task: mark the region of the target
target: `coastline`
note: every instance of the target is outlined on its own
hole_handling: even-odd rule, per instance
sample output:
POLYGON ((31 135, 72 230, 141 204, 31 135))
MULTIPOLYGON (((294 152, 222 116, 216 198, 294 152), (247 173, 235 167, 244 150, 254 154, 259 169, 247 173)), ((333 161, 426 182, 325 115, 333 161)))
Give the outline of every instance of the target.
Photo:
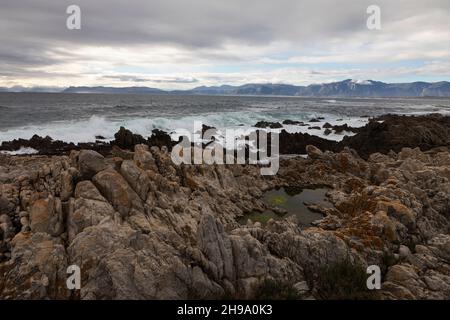
MULTIPOLYGON (((425 115, 404 115, 388 114, 368 119, 366 125, 359 127, 352 127, 344 122, 338 122, 332 125, 324 118, 313 118, 306 122, 302 121, 287 119, 281 122, 258 121, 253 127, 245 130, 248 132, 262 130, 278 132, 280 137, 279 146, 281 154, 306 154, 306 146, 312 144, 325 151, 340 151, 347 147, 354 149, 362 158, 367 159, 372 153, 379 152, 386 154, 390 151, 398 152, 404 147, 414 148, 418 147, 424 151, 437 147, 443 147, 450 146, 449 137, 450 116, 434 113, 425 115), (339 140, 326 139, 329 134, 340 135, 339 140), (299 128, 317 129, 309 132, 298 131, 299 128), (292 127, 297 127, 297 131, 292 132, 292 127)), ((0 153, 9 154, 7 153, 27 154, 19 151, 24 148, 39 155, 68 155, 70 151, 83 149, 94 150, 105 156, 112 156, 114 147, 133 151, 136 144, 144 144, 150 147, 167 147, 169 151, 178 141, 174 140, 172 134, 159 129, 153 129, 151 135, 147 137, 134 133, 126 128, 122 127, 114 134, 114 138, 109 141, 98 135, 95 142, 77 143, 54 140, 51 136, 42 137, 36 134, 30 139, 18 139, 0 142, 0 153)), ((208 129, 216 129, 208 124, 203 124, 202 134, 208 129)))
MULTIPOLYGON (((285 298, 286 291, 300 299, 450 299, 450 215, 450 154, 449 143, 450 117, 435 115, 410 117, 390 115, 369 123, 354 136, 331 144, 305 134, 286 134, 280 141, 280 148, 290 154, 305 150, 307 157, 281 157, 279 174, 269 177, 261 176, 256 165, 173 165, 168 150, 172 141, 167 133, 159 132, 147 139, 122 128, 112 144, 73 145, 38 139, 44 155, 0 156, 0 204, 1 214, 0 297, 4 299, 220 299, 224 297, 257 299, 272 287, 271 298, 285 298), (329 208, 313 203, 307 205, 324 216, 309 227, 300 227, 294 218, 270 220, 265 225, 251 220, 243 225, 236 221, 250 212, 263 212, 269 206, 261 200, 264 192, 282 187, 312 188, 319 185, 328 186, 327 198, 333 206, 329 208), (369 265, 378 265, 383 273, 381 291, 367 291, 355 279, 369 265), (79 265, 82 271, 82 288, 75 297, 65 287, 66 267, 72 264, 79 265), (333 267, 352 271, 350 276, 330 279, 333 267), (325 281, 334 280, 344 291, 333 291, 325 281), (26 279, 19 286, 14 279, 26 279), (350 296, 338 296, 344 292, 350 296)), ((11 148, 24 142, 10 144, 11 148)))

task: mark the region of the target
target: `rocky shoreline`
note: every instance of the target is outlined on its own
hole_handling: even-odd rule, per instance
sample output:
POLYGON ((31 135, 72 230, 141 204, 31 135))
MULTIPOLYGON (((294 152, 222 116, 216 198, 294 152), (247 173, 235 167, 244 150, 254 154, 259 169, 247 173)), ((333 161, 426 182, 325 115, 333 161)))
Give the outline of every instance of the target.
POLYGON ((390 115, 371 121, 351 137, 335 142, 304 134, 280 133, 280 151, 284 154, 307 153, 307 157, 281 157, 278 175, 262 176, 257 165, 175 165, 171 160, 169 150, 173 143, 165 132, 157 131, 146 139, 123 128, 117 133, 113 142, 75 145, 40 137, 3 143, 0 150, 14 150, 25 145, 37 149, 42 154, 20 156, 0 155, 0 299, 207 299, 237 298, 354 299, 450 299, 450 117, 438 115, 410 117, 390 115), (245 226, 236 221, 251 211, 264 211, 268 206, 260 199, 266 191, 278 187, 301 187, 323 185, 330 186, 327 196, 333 207, 313 206, 324 215, 312 227, 300 228, 295 218, 271 220, 265 225, 249 220, 245 226), (365 286, 365 267, 378 264, 382 271, 381 290, 369 291, 365 286), (67 267, 74 264, 81 268, 81 291, 71 291, 66 288, 67 267))
MULTIPOLYGON (((387 155, 390 151, 399 152, 403 147, 413 148, 418 147, 424 151, 439 147, 450 147, 450 117, 437 114, 419 116, 387 115, 370 119, 364 127, 358 128, 350 127, 346 124, 334 125, 327 123, 317 129, 327 132, 332 132, 344 135, 343 140, 339 142, 300 132, 290 133, 283 128, 283 124, 304 126, 313 125, 319 119, 311 119, 308 123, 292 120, 285 120, 282 124, 277 122, 259 122, 255 124, 255 130, 266 129, 281 129, 279 142, 280 146, 280 154, 306 154, 306 145, 313 145, 323 150, 339 152, 347 147, 355 150, 363 158, 367 160, 372 153, 379 152, 387 155), (346 133, 352 133, 356 135, 347 136, 346 133)), ((19 139, 1 142, 0 153, 15 151, 21 148, 31 148, 37 151, 39 155, 68 155, 70 151, 86 149, 96 151, 105 156, 110 156, 117 152, 121 152, 116 148, 133 151, 136 144, 144 144, 150 147, 156 146, 160 148, 164 146, 170 150, 179 141, 172 141, 169 133, 154 128, 151 136, 147 138, 121 127, 119 131, 115 133, 114 140, 107 142, 101 136, 94 142, 77 144, 54 140, 50 137, 42 137, 35 135, 30 139, 19 139)), ((203 132, 214 128, 203 124, 203 132)))

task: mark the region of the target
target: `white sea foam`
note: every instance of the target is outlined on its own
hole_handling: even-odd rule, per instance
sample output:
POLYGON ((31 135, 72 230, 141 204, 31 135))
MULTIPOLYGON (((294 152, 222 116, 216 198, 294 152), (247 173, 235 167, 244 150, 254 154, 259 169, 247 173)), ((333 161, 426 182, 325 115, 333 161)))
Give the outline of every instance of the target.
MULTIPOLYGON (((325 136, 323 125, 327 122, 333 125, 347 124, 352 127, 362 127, 368 122, 368 118, 354 117, 340 117, 336 115, 307 112, 279 113, 255 112, 246 110, 233 112, 211 113, 173 117, 140 117, 120 119, 92 116, 91 118, 74 121, 62 121, 17 127, 0 131, 0 142, 21 138, 29 139, 36 134, 43 137, 49 136, 56 140, 78 143, 95 141, 97 136, 103 136, 106 141, 114 139, 114 134, 123 126, 135 133, 140 134, 145 137, 150 136, 153 129, 160 129, 170 133, 173 139, 177 140, 179 136, 178 132, 182 129, 193 132, 194 121, 200 121, 206 125, 212 126, 218 129, 218 137, 224 134, 226 128, 241 129, 245 135, 256 129, 252 125, 259 121, 280 122, 286 119, 298 120, 307 123, 312 118, 325 117, 319 122, 310 123, 306 126, 284 125, 283 129, 291 133, 298 132, 307 133, 331 140, 340 141, 346 135, 354 135, 350 132, 344 132, 337 134, 333 132, 325 136), (319 126, 320 130, 307 128, 319 126)), ((422 114, 429 113, 410 108, 408 114, 422 114)), ((449 109, 441 108, 439 112, 445 114, 450 113, 449 109)))
MULTIPOLYGON (((257 122, 262 120, 275 122, 281 120, 271 116, 246 112, 228 112, 230 113, 199 115, 201 116, 189 116, 178 118, 167 118, 161 117, 149 119, 145 118, 137 118, 131 119, 115 120, 94 116, 89 119, 77 121, 63 121, 46 124, 29 126, 10 129, 6 131, 0 131, 0 141, 8 141, 20 138, 25 139, 29 139, 36 134, 44 137, 49 136, 56 140, 78 143, 83 142, 92 142, 96 140, 96 136, 102 136, 107 141, 114 139, 114 133, 118 131, 121 125, 135 133, 146 137, 151 135, 153 129, 160 129, 170 133, 173 140, 178 140, 183 129, 193 133, 194 121, 199 121, 206 125, 212 126, 217 128, 217 138, 221 139, 225 133, 225 128, 230 128, 246 135, 255 130, 252 126, 257 122)), ((341 121, 337 121, 330 116, 326 116, 324 120, 319 122, 311 123, 310 126, 319 126, 321 130, 308 129, 308 126, 284 125, 283 129, 291 133, 298 132, 307 133, 331 140, 341 141, 345 134, 351 135, 354 133, 346 132, 339 134, 332 133, 328 136, 324 135, 323 125, 327 122, 333 124, 342 124, 346 123, 350 126, 357 127, 363 126, 367 123, 367 119, 357 118, 348 118, 341 121)), ((318 117, 316 115, 306 115, 301 119, 318 117)), ((290 118, 299 119, 299 116, 290 118)), ((279 133, 280 130, 273 130, 279 133)))
POLYGON ((278 121, 273 117, 261 114, 249 112, 226 112, 228 113, 196 115, 175 118, 161 117, 146 118, 142 117, 118 120, 95 116, 88 119, 73 121, 61 121, 36 125, 18 127, 9 129, 4 131, 0 131, 0 141, 8 141, 20 138, 25 139, 29 139, 36 134, 40 136, 49 136, 56 140, 60 140, 74 143, 95 141, 95 136, 101 136, 108 140, 114 139, 114 133, 118 131, 121 126, 123 126, 135 133, 145 136, 150 136, 153 129, 160 129, 176 135, 177 130, 184 129, 192 132, 194 121, 200 121, 204 124, 221 129, 232 127, 241 128, 249 128, 257 122, 261 120, 270 121, 278 121))
POLYGON ((37 154, 39 151, 35 149, 27 147, 22 147, 18 150, 12 151, 0 151, 1 154, 14 155, 22 155, 33 154, 37 154))

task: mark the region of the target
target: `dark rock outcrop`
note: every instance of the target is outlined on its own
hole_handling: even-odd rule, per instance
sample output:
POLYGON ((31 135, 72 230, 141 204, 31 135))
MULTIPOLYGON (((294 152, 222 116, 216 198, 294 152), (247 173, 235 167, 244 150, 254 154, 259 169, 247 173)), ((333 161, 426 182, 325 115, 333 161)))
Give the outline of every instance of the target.
POLYGON ((283 126, 279 122, 275 122, 259 121, 254 126, 254 127, 261 128, 272 128, 270 129, 282 128, 283 126))
POLYGON ((289 125, 296 125, 303 126, 305 125, 303 121, 300 121, 287 119, 282 122, 282 124, 289 125))
POLYGON ((152 129, 152 135, 151 135, 146 143, 150 146, 156 146, 160 148, 164 146, 166 146, 170 151, 172 147, 176 142, 173 142, 169 134, 168 134, 164 131, 158 129, 154 129, 153 131, 152 129))
POLYGON ((339 145, 340 150, 346 146, 356 150, 361 156, 366 159, 373 153, 377 152, 387 154, 392 150, 398 152, 405 147, 415 148, 418 147, 423 151, 442 146, 450 146, 450 116, 435 115, 415 116, 387 115, 370 121, 365 127, 359 129, 359 133, 351 137, 345 137, 339 145))
POLYGON ((141 144, 146 142, 144 138, 140 135, 132 133, 131 131, 123 127, 120 127, 119 131, 114 135, 115 139, 112 143, 113 144, 123 149, 128 149, 132 150, 136 144, 141 144))
POLYGON ((0 150, 5 150, 10 151, 19 150, 21 147, 32 148, 39 151, 40 154, 44 154, 51 155, 64 153, 76 148, 76 145, 72 143, 68 143, 58 140, 53 140, 50 136, 43 137, 37 136, 39 135, 35 135, 30 139, 15 139, 11 141, 4 141, 1 145, 0 150))
POLYGON ((279 138, 280 154, 306 154, 306 145, 313 145, 323 150, 327 150, 331 151, 335 150, 337 146, 337 142, 325 139, 306 133, 288 133, 285 129, 280 132, 279 138))

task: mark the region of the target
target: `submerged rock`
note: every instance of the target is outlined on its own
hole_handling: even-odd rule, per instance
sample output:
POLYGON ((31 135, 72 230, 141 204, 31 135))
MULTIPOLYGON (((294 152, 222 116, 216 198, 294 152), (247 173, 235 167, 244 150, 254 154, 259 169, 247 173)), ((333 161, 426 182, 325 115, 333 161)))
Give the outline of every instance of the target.
POLYGON ((302 121, 292 120, 286 119, 288 120, 285 120, 281 123, 283 124, 290 125, 294 125, 303 126, 306 124, 302 121))

